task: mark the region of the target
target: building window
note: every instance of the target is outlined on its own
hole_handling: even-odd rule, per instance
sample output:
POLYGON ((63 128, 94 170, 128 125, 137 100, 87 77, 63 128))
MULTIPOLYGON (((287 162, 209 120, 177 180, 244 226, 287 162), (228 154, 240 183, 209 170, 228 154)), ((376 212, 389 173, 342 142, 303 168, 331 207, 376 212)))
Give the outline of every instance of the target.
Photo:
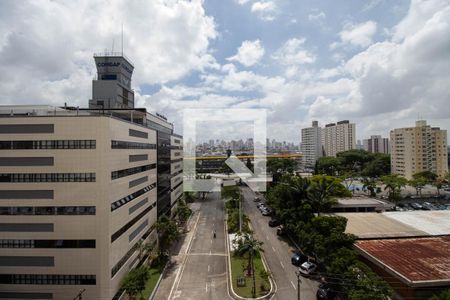
POLYGON ((138 197, 148 192, 156 187, 156 182, 139 190, 116 201, 111 204, 111 212, 132 201, 138 197))
POLYGON ((0 173, 0 182, 7 182, 14 183, 21 182, 19 183, 44 182, 96 182, 96 173, 0 173))
POLYGON ((0 248, 96 248, 96 240, 34 240, 4 239, 0 239, 0 248))
POLYGON ((156 168, 156 164, 150 164, 148 165, 147 165, 136 167, 120 170, 111 172, 111 178, 112 180, 124 177, 143 172, 156 168))
POLYGON ((0 274, 0 284, 16 284, 39 285, 96 285, 96 275, 66 275, 44 274, 0 274))
POLYGON ((37 207, 0 207, 0 215, 96 215, 96 206, 73 206, 53 207, 49 207, 39 206, 37 207))
POLYGON ((155 203, 151 205, 148 207, 138 215, 113 234, 111 237, 111 243, 112 243, 116 240, 122 235, 130 228, 140 220, 149 212, 156 206, 156 201, 155 203))
POLYGON ((96 140, 30 140, 28 141, 0 141, 0 150, 14 150, 16 149, 25 150, 54 149, 96 149, 96 140))
POLYGON ((120 141, 116 140, 112 140, 111 143, 111 148, 114 149, 156 149, 156 144, 144 143, 134 142, 120 141))

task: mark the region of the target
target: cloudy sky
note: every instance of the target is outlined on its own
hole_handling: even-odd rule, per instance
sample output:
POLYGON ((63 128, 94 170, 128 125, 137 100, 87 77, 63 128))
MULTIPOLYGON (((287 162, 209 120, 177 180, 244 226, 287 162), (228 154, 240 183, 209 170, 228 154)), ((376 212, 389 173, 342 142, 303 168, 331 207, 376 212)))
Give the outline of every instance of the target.
MULTIPOLYGON (((182 109, 187 108, 266 108, 268 113, 268 137, 295 142, 300 141, 300 129, 317 119, 322 124, 348 119, 356 123, 357 139, 363 139, 372 134, 388 135, 390 128, 412 125, 417 118, 425 118, 432 125, 450 129, 450 0, 323 0, 199 0, 185 1, 181 0, 53 1, 40 0, 30 1, 1 0, 0 8, 0 104, 41 104, 86 106, 91 94, 91 81, 95 74, 92 53, 120 48, 121 24, 124 24, 124 52, 134 63, 133 87, 136 93, 137 106, 166 115, 174 121, 177 131, 182 133, 182 109)), ((206 126, 213 138, 248 137, 248 130, 226 130, 222 123, 220 127, 206 126)))

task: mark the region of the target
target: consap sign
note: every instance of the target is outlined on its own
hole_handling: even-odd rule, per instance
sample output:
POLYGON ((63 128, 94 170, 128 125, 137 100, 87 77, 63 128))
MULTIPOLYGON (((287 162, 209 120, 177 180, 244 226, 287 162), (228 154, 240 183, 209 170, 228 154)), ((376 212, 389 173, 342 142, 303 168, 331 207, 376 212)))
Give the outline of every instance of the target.
POLYGON ((118 66, 122 65, 122 68, 126 70, 127 72, 131 74, 133 72, 127 66, 118 62, 100 62, 96 64, 98 65, 96 66, 101 67, 120 67, 118 66))

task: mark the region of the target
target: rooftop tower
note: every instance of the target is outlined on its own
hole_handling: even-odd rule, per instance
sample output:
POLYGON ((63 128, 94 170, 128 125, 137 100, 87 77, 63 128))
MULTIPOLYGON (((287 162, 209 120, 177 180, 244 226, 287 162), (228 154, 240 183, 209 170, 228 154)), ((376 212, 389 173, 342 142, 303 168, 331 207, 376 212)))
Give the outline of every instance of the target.
POLYGON ((132 63, 121 52, 107 52, 94 54, 94 58, 97 70, 97 78, 93 80, 92 89, 92 100, 89 101, 89 108, 114 109, 129 109, 134 108, 134 92, 131 88, 131 79, 134 67, 132 63))

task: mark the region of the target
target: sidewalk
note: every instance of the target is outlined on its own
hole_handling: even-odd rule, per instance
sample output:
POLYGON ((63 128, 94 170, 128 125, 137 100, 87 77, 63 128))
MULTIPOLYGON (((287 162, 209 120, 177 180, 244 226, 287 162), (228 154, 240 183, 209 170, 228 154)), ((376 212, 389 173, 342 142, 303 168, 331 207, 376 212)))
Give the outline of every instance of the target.
POLYGON ((172 291, 172 288, 183 262, 188 246, 193 234, 193 229, 196 220, 199 213, 200 203, 193 203, 188 205, 192 209, 193 213, 189 220, 187 224, 187 233, 182 234, 180 240, 171 247, 170 252, 170 261, 162 275, 162 279, 153 299, 154 300, 167 300, 170 295, 172 291))

